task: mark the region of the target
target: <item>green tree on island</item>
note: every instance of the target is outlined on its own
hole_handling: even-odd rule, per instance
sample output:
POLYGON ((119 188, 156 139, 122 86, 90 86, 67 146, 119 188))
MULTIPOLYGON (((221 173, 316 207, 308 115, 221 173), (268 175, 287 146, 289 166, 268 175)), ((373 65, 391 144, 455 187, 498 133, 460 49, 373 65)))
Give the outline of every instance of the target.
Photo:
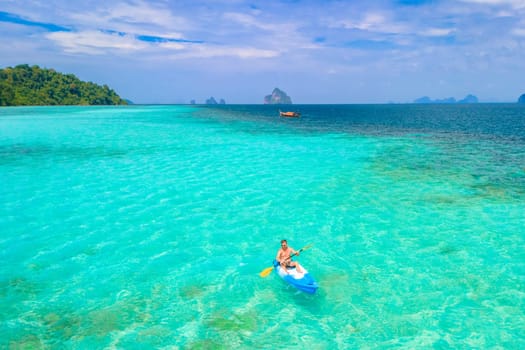
POLYGON ((74 74, 65 74, 59 73, 52 69, 43 69, 36 65, 32 66, 25 64, 14 67, 8 67, 4 69, 0 69, 0 106, 37 105, 124 105, 128 103, 106 85, 101 86, 91 82, 86 82, 79 80, 74 74))

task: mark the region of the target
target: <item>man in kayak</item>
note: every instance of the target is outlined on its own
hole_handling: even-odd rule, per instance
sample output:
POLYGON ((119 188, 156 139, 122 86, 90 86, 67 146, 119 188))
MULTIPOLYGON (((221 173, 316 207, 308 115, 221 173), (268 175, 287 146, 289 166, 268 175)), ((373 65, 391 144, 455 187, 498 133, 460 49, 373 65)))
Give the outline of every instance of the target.
POLYGON ((288 246, 286 239, 281 240, 281 247, 277 253, 276 259, 284 270, 288 273, 287 268, 295 267, 299 273, 302 273, 303 271, 299 263, 291 260, 292 256, 296 255, 299 256, 299 252, 288 246))

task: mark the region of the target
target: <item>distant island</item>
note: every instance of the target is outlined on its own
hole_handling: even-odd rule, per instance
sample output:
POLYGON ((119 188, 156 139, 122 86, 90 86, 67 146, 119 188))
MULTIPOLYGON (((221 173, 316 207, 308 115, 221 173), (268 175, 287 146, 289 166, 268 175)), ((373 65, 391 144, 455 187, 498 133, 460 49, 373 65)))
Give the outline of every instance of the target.
POLYGON ((206 104, 216 105, 217 104, 222 104, 222 105, 226 104, 225 100, 221 98, 219 102, 217 102, 215 98, 213 96, 208 99, 206 99, 206 104))
MULTIPOLYGON (((222 98, 221 98, 218 103, 217 101, 212 95, 211 97, 205 100, 205 104, 208 105, 217 105, 217 104, 221 105, 225 105, 226 103, 226 101, 222 98)), ((196 105, 197 103, 195 99, 191 99, 190 102, 191 105, 196 105)))
POLYGON ((271 94, 264 97, 264 104, 292 104, 292 101, 290 97, 283 91, 278 88, 275 88, 271 94))
POLYGON ((433 100, 426 96, 414 100, 414 103, 419 104, 433 103, 436 104, 449 104, 458 103, 462 104, 473 103, 477 103, 479 102, 477 97, 473 95, 469 94, 465 98, 460 100, 456 100, 455 98, 451 97, 443 99, 437 99, 433 100))
POLYGON ((82 81, 72 74, 63 74, 51 69, 43 69, 36 65, 30 66, 26 64, 22 64, 15 67, 8 67, 4 69, 0 69, 0 106, 45 105, 127 105, 128 101, 124 100, 113 90, 106 85, 101 86, 91 82, 86 82, 82 81))
POLYGON ((518 102, 519 103, 524 103, 525 105, 525 94, 523 94, 519 97, 518 102))

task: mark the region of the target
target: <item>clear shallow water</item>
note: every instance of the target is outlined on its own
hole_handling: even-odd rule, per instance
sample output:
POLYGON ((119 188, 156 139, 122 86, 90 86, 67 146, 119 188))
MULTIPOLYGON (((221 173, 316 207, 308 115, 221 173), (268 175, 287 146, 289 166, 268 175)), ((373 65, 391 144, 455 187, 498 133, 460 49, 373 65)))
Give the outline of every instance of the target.
POLYGON ((525 347, 525 107, 517 105, 478 105, 461 106, 380 105, 364 106, 293 106, 303 113, 302 119, 279 119, 275 106, 224 106, 217 108, 178 106, 1 108, 0 116, 0 347, 55 348, 274 348, 282 343, 292 348, 491 348, 521 348, 525 347), (262 279, 257 273, 270 265, 283 237, 296 249, 313 244, 299 259, 321 284, 317 296, 304 295, 287 286, 274 274, 262 279))

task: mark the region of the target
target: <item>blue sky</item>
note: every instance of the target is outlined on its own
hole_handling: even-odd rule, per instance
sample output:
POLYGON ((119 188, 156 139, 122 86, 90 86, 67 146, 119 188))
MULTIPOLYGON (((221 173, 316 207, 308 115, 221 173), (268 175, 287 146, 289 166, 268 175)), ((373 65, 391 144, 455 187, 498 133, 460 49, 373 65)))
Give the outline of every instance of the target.
POLYGON ((264 96, 278 86, 290 95, 294 103, 364 103, 411 102, 422 95, 437 99, 452 97, 459 99, 473 93, 483 102, 515 102, 525 91, 525 0, 392 1, 272 0, 261 1, 225 0, 208 1, 192 0, 169 1, 93 0, 78 1, 54 0, 0 0, 0 68, 26 63, 77 75, 80 79, 108 85, 123 97, 138 103, 188 103, 193 99, 202 104, 210 95, 229 103, 262 103, 264 96))

